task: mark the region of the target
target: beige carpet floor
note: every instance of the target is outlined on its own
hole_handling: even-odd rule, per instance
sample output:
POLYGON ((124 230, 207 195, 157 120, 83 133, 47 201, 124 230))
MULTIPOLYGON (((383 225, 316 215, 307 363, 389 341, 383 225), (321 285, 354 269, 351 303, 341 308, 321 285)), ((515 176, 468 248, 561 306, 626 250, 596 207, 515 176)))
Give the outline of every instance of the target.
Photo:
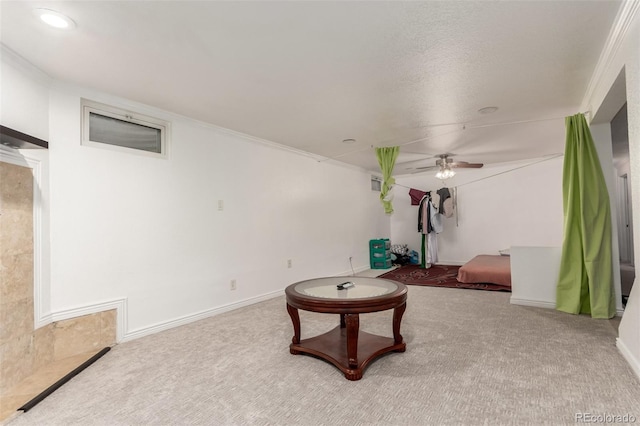
MULTIPOLYGON (((617 322, 570 315, 551 310, 510 305, 508 293, 411 286, 402 328, 408 351, 384 356, 370 365, 361 381, 347 381, 337 367, 309 356, 289 354, 288 347, 293 331, 281 297, 116 346, 110 352, 27 413, 15 417, 10 426, 39 425, 428 425, 575 424, 577 414, 634 416, 640 423, 640 382, 615 347, 617 322)), ((336 326, 339 316, 301 312, 302 338, 328 330, 336 326)), ((361 329, 391 336, 391 311, 361 316, 361 329)))

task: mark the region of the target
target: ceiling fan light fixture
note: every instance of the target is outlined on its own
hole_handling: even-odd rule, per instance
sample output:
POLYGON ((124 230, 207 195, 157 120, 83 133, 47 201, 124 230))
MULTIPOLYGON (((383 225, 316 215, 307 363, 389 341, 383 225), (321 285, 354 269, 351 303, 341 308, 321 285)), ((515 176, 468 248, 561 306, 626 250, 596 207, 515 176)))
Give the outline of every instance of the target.
POLYGON ((451 178, 457 174, 448 166, 441 166, 440 170, 436 173, 435 177, 443 180, 451 178))

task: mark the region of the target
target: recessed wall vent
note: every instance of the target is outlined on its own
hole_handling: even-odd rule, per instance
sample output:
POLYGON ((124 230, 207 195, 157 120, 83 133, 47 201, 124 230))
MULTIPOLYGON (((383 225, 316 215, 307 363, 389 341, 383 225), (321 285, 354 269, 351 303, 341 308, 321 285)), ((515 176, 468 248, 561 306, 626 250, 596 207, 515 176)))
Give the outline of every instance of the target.
POLYGON ((381 186, 382 180, 381 178, 377 176, 371 175, 371 190, 374 191, 381 192, 381 186))
POLYGON ((107 147, 121 151, 141 153, 153 156, 166 157, 170 123, 166 121, 91 101, 82 99, 82 145, 98 147, 107 147))

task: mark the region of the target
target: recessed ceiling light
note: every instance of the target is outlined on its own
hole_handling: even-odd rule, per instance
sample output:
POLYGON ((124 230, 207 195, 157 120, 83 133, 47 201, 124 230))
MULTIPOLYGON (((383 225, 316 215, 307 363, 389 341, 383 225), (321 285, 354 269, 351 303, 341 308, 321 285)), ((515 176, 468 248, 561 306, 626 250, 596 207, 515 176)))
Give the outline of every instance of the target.
POLYGON ((356 140, 352 138, 348 138, 350 139, 344 139, 342 142, 346 144, 351 144, 356 142, 356 140))
POLYGON ((76 26, 74 21, 68 17, 58 12, 52 10, 46 9, 35 9, 34 12, 42 21, 51 26, 56 28, 63 29, 72 29, 76 26))
POLYGON ((490 114, 496 112, 498 109, 498 107, 492 106, 488 106, 490 107, 485 107, 478 110, 479 113, 482 114, 490 114))

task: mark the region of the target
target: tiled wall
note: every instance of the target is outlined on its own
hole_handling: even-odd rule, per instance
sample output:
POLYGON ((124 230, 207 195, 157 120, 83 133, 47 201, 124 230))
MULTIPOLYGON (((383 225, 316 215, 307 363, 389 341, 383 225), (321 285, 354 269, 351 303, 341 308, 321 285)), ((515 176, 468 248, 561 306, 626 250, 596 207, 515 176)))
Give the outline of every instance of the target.
POLYGON ((113 345, 116 337, 116 311, 112 310, 53 323, 34 330, 33 285, 33 181, 31 169, 0 161, 0 395, 10 389, 25 378, 33 374, 40 368, 56 360, 113 345))
POLYGON ((12 385, 15 381, 31 374, 33 366, 33 336, 34 331, 33 294, 33 182, 31 169, 6 163, 0 161, 0 372, 0 391, 12 385))
POLYGON ((114 345, 116 340, 116 310, 112 309, 104 312, 78 317, 67 320, 56 322, 50 325, 52 327, 53 343, 53 358, 56 360, 90 351, 99 350, 105 347, 114 345))

